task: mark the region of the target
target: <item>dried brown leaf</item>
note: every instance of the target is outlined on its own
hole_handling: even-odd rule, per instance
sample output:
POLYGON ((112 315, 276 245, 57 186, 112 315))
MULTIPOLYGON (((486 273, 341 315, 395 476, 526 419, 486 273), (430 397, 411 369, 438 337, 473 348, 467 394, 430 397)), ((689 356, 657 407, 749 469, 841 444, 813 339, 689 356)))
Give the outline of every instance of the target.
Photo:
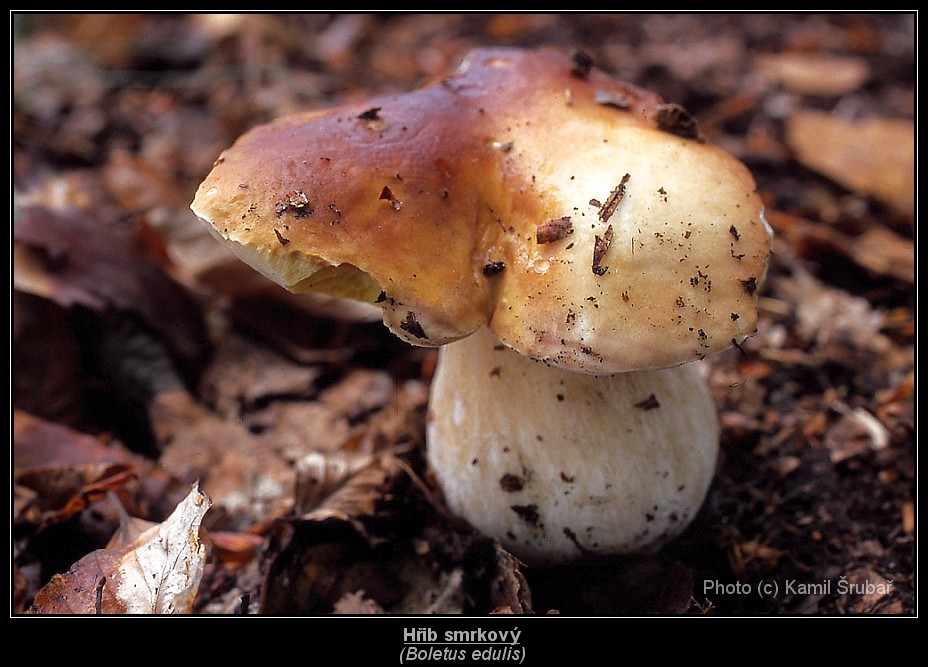
MULTIPOLYGON (((395 390, 389 405, 375 414, 336 450, 310 452, 297 463, 296 512, 302 521, 324 521, 332 518, 351 523, 360 534, 368 536, 361 519, 374 515, 380 504, 388 498, 389 492, 398 476, 413 472, 394 455, 400 448, 421 442, 423 436, 421 432, 422 410, 426 399, 423 387, 417 383, 410 383, 395 390)), ((361 373, 350 377, 361 378, 361 384, 349 383, 348 387, 365 387, 365 394, 372 389, 381 386, 379 382, 368 382, 376 377, 361 373)), ((334 403, 339 405, 346 395, 339 394, 340 398, 334 403)), ((364 406, 364 401, 358 396, 357 401, 364 406)))
POLYGON ((45 299, 15 291, 12 295, 12 360, 11 396, 13 405, 39 416, 61 423, 76 424, 82 420, 85 407, 85 398, 82 391, 83 374, 80 343, 74 333, 66 310, 45 299))
POLYGON ((162 266, 155 260, 131 227, 103 223, 91 214, 77 209, 54 210, 41 205, 14 206, 14 288, 49 299, 65 307, 80 305, 99 311, 109 308, 134 313, 185 359, 199 360, 204 357, 207 345, 206 333, 199 305, 188 292, 172 279, 162 266))
POLYGON ((67 573, 55 575, 36 595, 32 611, 41 614, 186 614, 192 611, 206 559, 208 545, 200 537, 200 524, 210 505, 208 498, 200 493, 196 485, 165 521, 150 528, 129 545, 110 547, 92 552, 75 563, 67 573))
POLYGON ((371 511, 380 486, 391 473, 372 454, 392 447, 410 412, 418 408, 401 406, 388 412, 382 408, 396 397, 408 396, 409 391, 398 392, 387 373, 361 370, 352 372, 317 395, 318 368, 297 364, 250 341, 232 336, 223 340, 205 376, 202 391, 215 412, 185 391, 161 392, 148 408, 155 435, 162 448, 161 466, 180 479, 201 479, 204 488, 224 517, 223 530, 241 531, 269 518, 284 516, 293 509, 295 488, 298 513, 327 512, 345 519, 371 511))
POLYGON ((867 230, 858 236, 850 236, 829 225, 774 210, 769 208, 765 214, 778 235, 787 242, 799 256, 815 258, 824 250, 845 256, 874 275, 889 277, 908 283, 915 283, 915 242, 883 227, 875 227, 867 230))
POLYGON ((362 471, 374 465, 375 459, 374 455, 349 452, 334 452, 326 454, 318 452, 312 452, 296 463, 297 473, 295 496, 295 511, 307 518, 319 518, 320 513, 326 517, 336 515, 346 518, 351 514, 331 507, 323 508, 329 498, 347 486, 353 487, 343 493, 342 503, 360 510, 365 514, 371 514, 373 507, 372 489, 367 488, 356 479, 348 483, 362 471))
POLYGON ((109 157, 109 161, 102 170, 102 181, 108 191, 122 209, 128 212, 139 212, 168 206, 180 211, 187 198, 186 192, 157 165, 143 157, 133 155, 124 150, 115 150, 109 157))
POLYGON ((209 538, 213 552, 218 560, 224 564, 240 565, 252 559, 265 543, 265 537, 251 533, 220 531, 209 531, 209 538))
POLYGON ((103 439, 42 419, 18 409, 13 410, 13 468, 16 475, 37 469, 72 466, 97 466, 104 468, 117 463, 132 463, 141 460, 123 448, 117 441, 103 439))
POLYGON ((906 215, 914 215, 915 193, 915 125, 911 120, 876 117, 858 120, 847 120, 836 115, 817 111, 799 111, 787 118, 787 141, 798 161, 854 192, 873 197, 893 206, 906 215))
POLYGON ((245 530, 252 525, 269 517, 281 515, 289 510, 291 503, 289 496, 294 480, 292 468, 276 449, 274 444, 252 433, 235 418, 221 419, 185 391, 162 392, 155 396, 148 409, 155 436, 162 449, 160 463, 165 470, 181 479, 200 479, 205 493, 209 495, 217 509, 221 509, 226 522, 222 527, 229 530, 245 530))
POLYGON ((837 96, 855 90, 867 81, 870 75, 870 70, 866 60, 849 56, 839 57, 818 53, 786 52, 775 54, 760 54, 755 57, 755 66, 763 75, 780 83, 788 89, 803 94, 837 96))
POLYGON ((296 509, 302 521, 322 521, 333 518, 350 522, 360 529, 359 519, 373 515, 391 480, 400 470, 391 457, 347 452, 336 452, 326 455, 315 453, 304 458, 297 464, 296 509))
POLYGON ((104 442, 97 438, 39 418, 19 410, 13 410, 13 443, 14 481, 17 486, 29 488, 37 493, 35 506, 41 509, 42 528, 69 519, 105 497, 109 491, 123 491, 138 475, 153 469, 150 463, 126 450, 116 441, 104 442))
POLYGON ((875 275, 889 276, 914 285, 916 276, 915 249, 914 241, 903 237, 885 228, 878 227, 868 230, 854 240, 850 247, 851 257, 860 265, 875 275))
POLYGON ((30 609, 30 613, 41 614, 67 615, 122 614, 126 613, 126 608, 116 597, 112 585, 108 585, 108 576, 112 576, 117 571, 120 554, 105 550, 98 550, 92 552, 73 565, 66 573, 53 575, 50 581, 39 590, 30 609))
POLYGON ((356 369, 351 372, 338 384, 325 390, 320 397, 320 402, 332 409, 335 414, 341 415, 353 420, 359 416, 379 409, 388 404, 393 397, 396 390, 395 384, 387 373, 362 369, 356 369))
POLYGON ((222 417, 240 418, 260 404, 276 397, 286 396, 290 399, 310 398, 317 392, 313 384, 320 374, 319 368, 295 364, 268 347, 258 345, 240 336, 231 334, 224 337, 213 354, 210 364, 202 376, 200 393, 222 417))

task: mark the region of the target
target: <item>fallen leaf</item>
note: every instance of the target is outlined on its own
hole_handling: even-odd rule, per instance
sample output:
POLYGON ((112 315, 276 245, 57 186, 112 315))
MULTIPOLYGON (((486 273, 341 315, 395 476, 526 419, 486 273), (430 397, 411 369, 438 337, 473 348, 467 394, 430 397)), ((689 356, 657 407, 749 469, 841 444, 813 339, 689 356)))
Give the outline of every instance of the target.
POLYGON ((66 308, 79 304, 98 312, 109 308, 136 314, 183 359, 198 362, 206 356, 208 342, 200 307, 191 295, 170 277, 163 267, 149 254, 132 227, 104 223, 90 213, 74 208, 56 210, 34 205, 14 206, 13 223, 14 257, 13 284, 15 289, 49 299, 66 308))
POLYGON ((802 94, 832 96, 837 96, 857 89, 866 82, 871 73, 865 59, 848 56, 839 57, 818 53, 786 52, 775 54, 758 54, 754 60, 756 68, 765 76, 778 82, 788 89, 802 94))
POLYGON ((739 579, 746 579, 751 576, 769 573, 787 553, 783 551, 752 540, 748 540, 732 545, 729 552, 729 560, 732 570, 739 579))
POLYGON ((49 582, 39 590, 28 613, 36 614, 69 615, 113 614, 125 614, 125 607, 116 599, 112 586, 108 586, 107 573, 113 573, 117 570, 119 554, 105 550, 96 550, 77 561, 67 573, 53 575, 49 582))
POLYGON ((914 215, 915 193, 915 125, 911 120, 876 117, 858 120, 848 120, 834 114, 817 111, 799 111, 789 116, 786 124, 787 142, 799 162, 854 192, 874 197, 910 216, 914 215))
POLYGON ((121 447, 116 441, 99 438, 37 417, 19 409, 14 409, 12 422, 13 450, 13 468, 15 476, 37 469, 68 466, 97 466, 102 469, 115 463, 125 463, 136 462, 140 459, 121 447))
POLYGON ((123 490, 143 472, 150 471, 154 466, 141 457, 129 452, 117 441, 105 442, 91 435, 80 433, 65 426, 44 420, 20 410, 13 410, 13 479, 17 487, 26 487, 36 492, 38 506, 41 510, 41 528, 69 519, 105 497, 109 491, 123 490))
POLYGON ((106 469, 99 480, 82 488, 79 493, 69 499, 61 509, 45 519, 40 529, 44 529, 51 525, 63 522, 82 512, 93 504, 108 496, 109 492, 121 490, 137 477, 130 466, 118 465, 106 469))
POLYGON ((195 484, 188 495, 165 521, 146 530, 131 544, 123 546, 117 544, 92 552, 75 563, 66 574, 55 574, 36 596, 31 612, 41 614, 191 614, 204 568, 208 546, 200 535, 200 524, 211 503, 195 484))
POLYGON ((205 563, 208 545, 200 536, 200 524, 210 505, 209 499, 194 485, 190 493, 164 522, 144 532, 120 559, 115 579, 116 597, 125 607, 127 613, 148 614, 185 614, 191 612, 205 563))
POLYGON ((855 262, 875 275, 889 276, 914 285, 916 276, 916 266, 915 261, 916 253, 914 241, 881 227, 868 230, 850 244, 850 253, 855 262))
POLYGON ((317 392, 314 383, 321 373, 318 367, 295 364, 268 347, 261 346, 231 332, 219 343, 201 380, 201 395, 223 417, 241 418, 260 404, 264 404, 275 398, 286 397, 291 401, 298 399, 311 399, 317 392))
POLYGON ((75 424, 82 420, 85 400, 81 390, 82 376, 80 344, 72 329, 68 313, 65 309, 45 299, 13 290, 12 296, 11 385, 12 404, 36 415, 57 422, 75 424))
POLYGON ((836 464, 871 451, 883 449, 889 444, 890 435, 888 431, 872 414, 860 408, 852 410, 844 407, 842 416, 827 432, 824 439, 824 444, 829 453, 831 461, 836 464))
POLYGON ((820 358, 846 358, 849 348, 858 351, 885 354, 892 349, 892 342, 881 332, 885 315, 864 298, 855 296, 842 290, 826 286, 810 274, 797 271, 794 278, 780 280, 775 291, 784 300, 795 304, 795 315, 797 322, 797 332, 803 341, 814 345, 814 354, 820 358))
POLYGON ((199 479, 205 491, 224 518, 222 530, 245 530, 252 525, 271 516, 278 516, 288 511, 292 502, 288 495, 293 485, 293 469, 275 452, 274 443, 265 441, 234 419, 225 420, 213 413, 184 390, 158 393, 148 407, 156 439, 162 448, 161 466, 179 479, 199 479))
POLYGON ((794 252, 805 258, 819 258, 823 251, 843 255, 874 275, 889 277, 908 283, 914 283, 916 273, 914 240, 902 236, 884 227, 874 227, 857 236, 848 235, 829 225, 774 210, 768 209, 765 216, 780 238, 787 241, 794 252))
POLYGON ((915 525, 915 513, 914 504, 911 500, 904 503, 902 510, 902 526, 905 533, 909 535, 913 534, 915 525))
POLYGON ((381 606, 375 601, 364 597, 364 591, 349 592, 343 595, 334 605, 332 613, 336 615, 359 615, 384 614, 385 612, 381 606))
POLYGON ((351 523, 360 535, 368 535, 361 519, 373 515, 391 481, 401 470, 394 458, 388 455, 378 456, 348 452, 336 452, 328 454, 312 453, 297 463, 296 511, 301 521, 318 522, 334 519, 351 523))
POLYGON ((295 496, 295 511, 309 519, 316 518, 321 512, 325 517, 337 515, 345 519, 353 513, 347 508, 354 508, 364 514, 371 514, 380 484, 384 481, 384 475, 370 472, 366 474, 368 483, 361 483, 357 478, 360 472, 376 465, 374 455, 339 451, 330 453, 312 452, 296 463, 297 473, 295 496), (342 509, 330 507, 325 509, 320 509, 326 499, 341 491, 342 497, 339 504, 344 505, 342 509), (354 482, 346 488, 346 483, 354 477, 354 482), (366 493, 365 489, 374 493, 366 493))
POLYGON ((427 401, 425 388, 420 383, 410 382, 387 393, 392 384, 384 385, 382 375, 357 372, 346 377, 345 390, 334 390, 322 398, 325 403, 347 409, 353 404, 347 399, 352 393, 351 388, 362 389, 366 399, 356 398, 352 403, 374 409, 382 406, 381 402, 389 399, 390 403, 375 413, 364 427, 360 428, 335 451, 309 453, 297 463, 296 512, 303 521, 322 521, 331 517, 351 522, 361 535, 367 535, 359 519, 373 514, 397 475, 411 472, 395 455, 399 447, 423 442, 421 413, 427 401))
POLYGON ((322 393, 319 401, 333 410, 336 414, 343 415, 351 421, 355 421, 362 416, 380 409, 390 402, 396 391, 395 385, 388 373, 360 369, 356 369, 347 375, 341 382, 322 393))
POLYGON ((240 565, 252 559, 258 552, 265 542, 265 538, 255 534, 249 533, 221 531, 210 531, 208 535, 213 552, 219 562, 228 565, 240 565))

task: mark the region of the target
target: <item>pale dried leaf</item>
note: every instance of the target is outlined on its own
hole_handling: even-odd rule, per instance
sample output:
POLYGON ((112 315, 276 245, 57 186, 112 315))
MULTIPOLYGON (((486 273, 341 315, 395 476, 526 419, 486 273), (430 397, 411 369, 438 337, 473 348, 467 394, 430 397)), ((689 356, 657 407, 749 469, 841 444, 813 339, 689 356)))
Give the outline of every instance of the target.
POLYGON ((861 58, 849 57, 839 57, 818 53, 787 52, 775 54, 760 54, 755 57, 755 66, 765 76, 781 84, 788 89, 802 94, 836 96, 855 90, 868 80, 870 72, 867 62, 861 58))
POLYGON ((794 278, 779 281, 777 290, 784 300, 794 303, 798 332, 803 340, 815 344, 817 352, 824 355, 834 350, 851 348, 885 354, 892 347, 891 343, 881 331, 885 317, 884 313, 872 307, 869 301, 838 289, 827 287, 809 274, 798 272, 794 278))
POLYGON ((385 613, 384 609, 375 601, 365 597, 363 589, 359 591, 346 593, 333 605, 333 614, 340 615, 360 615, 381 614, 385 613))
POLYGON ((142 614, 185 614, 191 612, 203 573, 208 547, 200 535, 200 524, 210 505, 209 499, 194 485, 187 497, 181 502, 167 520, 143 533, 121 558, 117 568, 116 597, 125 607, 127 613, 142 614))
POLYGON ((80 559, 65 574, 57 574, 37 593, 31 611, 40 614, 190 614, 203 572, 207 548, 199 535, 200 524, 210 502, 195 486, 164 523, 152 525, 128 545, 118 533, 106 548, 94 551, 80 559))
POLYGON ((889 445, 890 437, 889 431, 875 416, 861 408, 852 409, 842 404, 836 404, 835 409, 842 413, 842 417, 828 430, 824 439, 824 445, 829 451, 830 460, 836 464, 871 451, 883 449, 889 445))
POLYGON ((875 118, 848 120, 833 114, 816 111, 803 111, 792 114, 787 120, 787 140, 798 161, 854 192, 874 197, 911 216, 914 212, 915 192, 915 130, 913 121, 903 119, 875 118))

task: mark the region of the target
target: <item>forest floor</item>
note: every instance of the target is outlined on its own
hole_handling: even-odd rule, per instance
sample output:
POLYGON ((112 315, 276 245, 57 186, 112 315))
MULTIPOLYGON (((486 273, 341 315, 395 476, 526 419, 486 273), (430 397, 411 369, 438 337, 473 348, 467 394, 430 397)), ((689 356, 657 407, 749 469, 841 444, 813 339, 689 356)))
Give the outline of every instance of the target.
POLYGON ((12 15, 12 153, 14 201, 12 310, 13 468, 11 613, 67 614, 162 609, 152 600, 118 601, 110 591, 128 559, 138 563, 156 525, 190 538, 185 573, 165 575, 164 584, 191 591, 180 610, 195 614, 321 614, 808 615, 916 615, 915 138, 916 15, 878 14, 678 14, 12 15), (769 272, 761 291, 758 333, 739 347, 704 361, 722 424, 722 451, 714 484, 700 513, 683 534, 656 554, 531 568, 448 514, 424 461, 424 425, 435 351, 404 345, 362 309, 355 318, 343 305, 295 298, 263 280, 220 248, 188 208, 194 193, 219 153, 250 127, 287 114, 378 93, 405 91, 452 69, 471 48, 485 45, 582 49, 600 68, 687 108, 705 137, 743 160, 754 175, 776 237, 769 272))

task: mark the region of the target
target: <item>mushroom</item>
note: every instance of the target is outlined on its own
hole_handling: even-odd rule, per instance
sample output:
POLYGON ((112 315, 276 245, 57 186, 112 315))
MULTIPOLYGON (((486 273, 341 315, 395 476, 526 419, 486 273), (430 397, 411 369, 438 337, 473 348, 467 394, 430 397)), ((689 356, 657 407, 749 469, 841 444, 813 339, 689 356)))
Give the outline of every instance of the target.
POLYGON ((756 298, 770 250, 770 232, 750 172, 726 151, 704 142, 687 112, 636 86, 614 80, 581 58, 550 49, 488 48, 472 51, 457 72, 416 90, 280 119, 247 132, 221 155, 197 192, 191 207, 225 245, 252 266, 291 291, 321 291, 381 305, 385 325, 411 345, 442 346, 431 392, 427 438, 428 458, 450 508, 529 562, 558 562, 593 553, 619 554, 655 549, 682 530, 696 512, 711 481, 718 444, 718 426, 711 398, 695 366, 685 364, 739 344, 756 329, 756 298))
POLYGON ((428 459, 451 509, 483 532, 497 537, 506 548, 528 563, 558 563, 589 555, 629 554, 653 551, 681 532, 695 516, 713 479, 719 446, 719 428, 713 399, 696 363, 678 367, 604 375, 592 375, 544 365, 500 344, 486 328, 442 348, 431 391, 427 436, 428 459))

